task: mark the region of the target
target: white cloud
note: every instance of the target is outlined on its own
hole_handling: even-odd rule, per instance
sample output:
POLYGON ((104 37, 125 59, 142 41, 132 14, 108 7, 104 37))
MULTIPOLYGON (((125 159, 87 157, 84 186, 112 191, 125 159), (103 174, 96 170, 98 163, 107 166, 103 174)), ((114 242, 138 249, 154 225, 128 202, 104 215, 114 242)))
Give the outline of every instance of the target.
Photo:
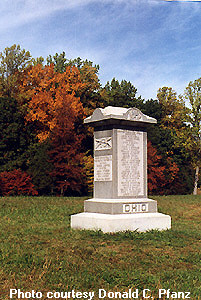
MULTIPOLYGON (((34 20, 45 17, 58 11, 66 10, 87 5, 93 3, 105 4, 108 3, 115 5, 122 4, 126 7, 133 7, 134 5, 151 4, 160 4, 165 1, 161 0, 42 0, 44 1, 38 0, 2 0, 0 3, 0 26, 1 30, 3 30, 22 25, 34 20)), ((196 10, 196 5, 192 8, 196 10)), ((185 9, 183 5, 183 9, 185 9)), ((187 7, 187 5, 184 6, 187 7)))
POLYGON ((73 0, 75 1, 69 0, 67 1, 63 0, 45 0, 41 1, 37 0, 16 0, 14 1, 10 0, 0 1, 0 26, 1 30, 3 29, 7 29, 25 24, 28 22, 47 16, 57 11, 68 9, 72 8, 79 5, 88 4, 91 0, 83 0, 85 1, 77 0, 73 0))
POLYGON ((58 11, 65 10, 88 5, 88 4, 95 3, 103 4, 110 3, 114 5, 120 4, 124 4, 126 6, 142 3, 142 2, 147 3, 151 3, 157 0, 41 0, 14 0, 16 1, 10 0, 2 0, 0 3, 0 26, 1 30, 5 30, 14 27, 22 25, 34 20, 45 17, 58 11))

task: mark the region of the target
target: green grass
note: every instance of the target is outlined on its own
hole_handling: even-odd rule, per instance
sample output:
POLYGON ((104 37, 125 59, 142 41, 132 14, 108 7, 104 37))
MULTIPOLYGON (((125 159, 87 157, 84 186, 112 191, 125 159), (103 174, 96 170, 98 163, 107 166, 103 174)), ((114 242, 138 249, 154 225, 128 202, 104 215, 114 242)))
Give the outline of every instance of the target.
POLYGON ((139 299, 143 299, 141 292, 145 288, 150 289, 153 299, 157 299, 158 289, 169 289, 178 292, 191 292, 191 299, 195 300, 200 299, 201 289, 201 265, 200 261, 201 239, 201 196, 165 196, 151 197, 158 201, 159 211, 171 215, 172 219, 172 229, 164 232, 152 231, 146 233, 128 232, 113 234, 104 234, 99 231, 79 231, 70 229, 70 215, 83 211, 83 198, 31 197, 4 197, 0 199, 0 300, 9 300, 9 289, 15 288, 25 292, 33 290, 42 292, 44 296, 42 299, 47 299, 45 295, 47 291, 70 291, 74 289, 78 291, 94 291, 96 296, 92 299, 98 299, 98 289, 102 288, 108 291, 126 291, 130 288, 139 290, 139 299))

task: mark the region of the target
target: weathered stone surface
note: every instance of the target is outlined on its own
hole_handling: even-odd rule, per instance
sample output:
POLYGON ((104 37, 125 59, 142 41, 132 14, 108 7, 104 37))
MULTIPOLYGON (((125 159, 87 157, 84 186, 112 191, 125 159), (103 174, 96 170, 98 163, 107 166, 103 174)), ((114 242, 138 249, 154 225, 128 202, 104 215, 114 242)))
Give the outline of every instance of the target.
POLYGON ((100 122, 107 124, 121 124, 119 123, 126 125, 136 126, 140 125, 141 126, 145 126, 150 123, 157 123, 156 119, 153 118, 143 114, 139 109, 135 108, 129 108, 115 107, 109 106, 103 109, 101 108, 96 108, 92 115, 84 120, 84 123, 91 123, 91 126, 100 126, 100 122))
POLYGON ((96 151, 100 150, 98 151, 103 150, 108 150, 112 149, 112 137, 100 137, 102 138, 97 139, 99 138, 96 139, 95 137, 94 142, 94 150, 96 151))
POLYGON ((138 199, 93 199, 85 200, 84 205, 84 211, 86 212, 108 214, 127 214, 146 213, 150 213, 157 212, 157 201, 146 198, 138 199))
POLYGON ((112 181, 112 155, 106 155, 104 156, 95 156, 94 159, 94 180, 97 181, 112 181))
POLYGON ((117 132, 117 151, 118 159, 117 163, 118 183, 118 196, 122 197, 131 196, 129 197, 138 196, 144 196, 144 166, 145 162, 144 155, 143 132, 118 129, 117 132))
POLYGON ((94 164, 95 168, 94 177, 94 198, 101 198, 116 199, 124 197, 126 198, 147 197, 147 134, 145 131, 135 130, 135 128, 131 128, 130 130, 114 128, 110 130, 100 130, 94 132, 94 140, 109 140, 111 147, 107 145, 106 149, 101 148, 97 148, 94 142, 94 164), (111 177, 105 176, 104 178, 104 171, 105 167, 108 171, 109 166, 107 162, 109 156, 112 157, 112 161, 110 165, 111 177), (97 176, 97 173, 103 174, 103 176, 97 176), (97 169, 99 169, 98 173, 97 169))

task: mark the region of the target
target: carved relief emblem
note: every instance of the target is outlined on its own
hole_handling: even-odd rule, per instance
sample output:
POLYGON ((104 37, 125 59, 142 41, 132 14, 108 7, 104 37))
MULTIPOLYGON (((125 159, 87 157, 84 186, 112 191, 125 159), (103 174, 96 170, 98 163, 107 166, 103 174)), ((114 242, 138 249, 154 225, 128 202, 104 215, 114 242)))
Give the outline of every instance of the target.
POLYGON ((138 120, 142 119, 142 115, 141 112, 136 109, 130 109, 127 113, 127 119, 130 120, 138 120))
POLYGON ((103 138, 95 139, 94 148, 96 150, 107 150, 112 149, 112 137, 105 137, 103 138))

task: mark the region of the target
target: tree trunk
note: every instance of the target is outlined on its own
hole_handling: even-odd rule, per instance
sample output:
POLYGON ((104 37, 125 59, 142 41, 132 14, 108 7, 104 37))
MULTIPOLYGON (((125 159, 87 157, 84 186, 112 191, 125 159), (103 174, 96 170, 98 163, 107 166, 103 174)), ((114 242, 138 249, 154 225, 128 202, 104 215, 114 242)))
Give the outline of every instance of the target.
POLYGON ((63 196, 63 192, 64 192, 63 186, 62 185, 60 195, 63 196))
POLYGON ((196 166, 195 179, 194 184, 194 188, 193 195, 197 195, 197 188, 199 176, 199 166, 196 166))

